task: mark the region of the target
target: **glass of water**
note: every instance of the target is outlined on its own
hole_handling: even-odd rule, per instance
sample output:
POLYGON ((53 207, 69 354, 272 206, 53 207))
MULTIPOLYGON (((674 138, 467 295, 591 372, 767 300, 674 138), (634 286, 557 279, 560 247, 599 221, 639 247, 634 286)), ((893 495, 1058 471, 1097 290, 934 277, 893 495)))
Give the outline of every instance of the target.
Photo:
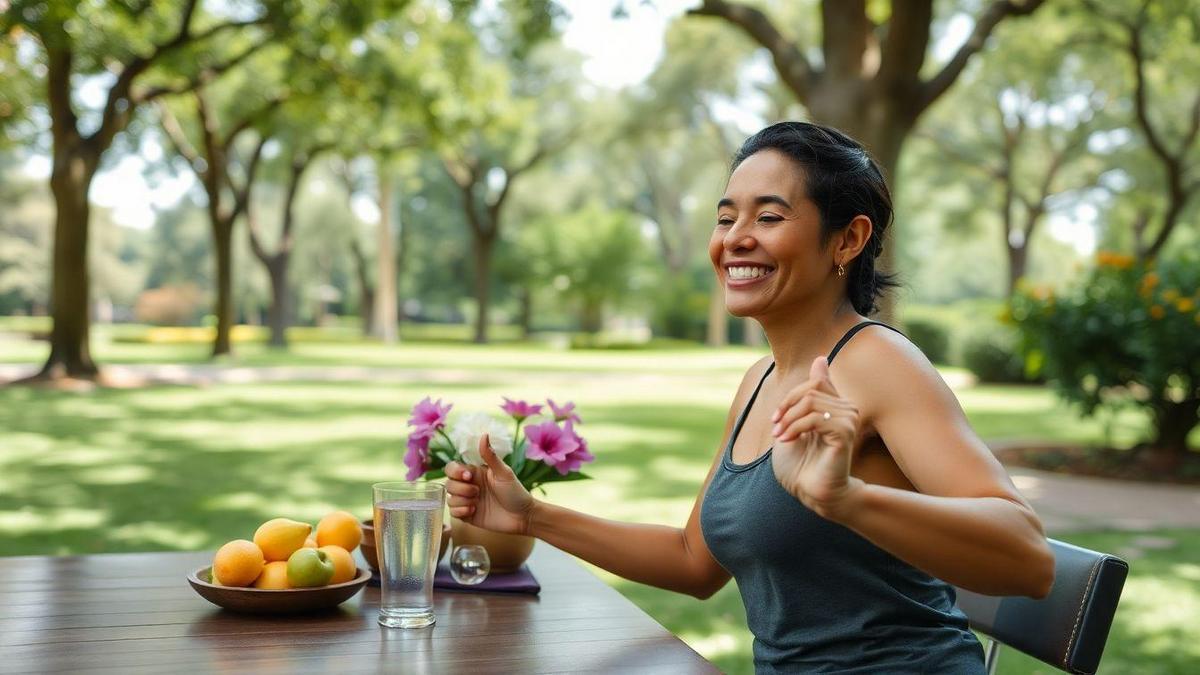
POLYGON ((433 603, 433 582, 441 538, 445 493, 444 485, 428 482, 386 482, 373 485, 374 523, 381 578, 380 607, 378 621, 383 626, 397 628, 420 628, 434 624, 433 603))

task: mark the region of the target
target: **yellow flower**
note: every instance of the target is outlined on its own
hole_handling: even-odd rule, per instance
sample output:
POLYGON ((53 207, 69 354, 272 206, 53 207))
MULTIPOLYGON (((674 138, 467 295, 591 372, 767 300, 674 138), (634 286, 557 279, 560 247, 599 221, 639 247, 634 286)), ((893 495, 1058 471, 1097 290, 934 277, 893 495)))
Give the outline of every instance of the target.
POLYGON ((1175 305, 1178 311, 1182 313, 1190 312, 1195 308, 1196 304, 1191 298, 1182 298, 1177 301, 1175 305))
POLYGON ((1165 310, 1162 306, 1154 305, 1149 309, 1149 313, 1152 318, 1157 320, 1162 319, 1165 315, 1165 310))
POLYGON ((1098 265, 1114 267, 1120 269, 1126 269, 1132 266, 1135 261, 1133 256, 1126 255, 1113 252, 1102 251, 1097 253, 1096 260, 1098 265))
POLYGON ((1157 286, 1159 279, 1158 275, 1152 272, 1150 272, 1145 274, 1142 278, 1139 290, 1139 294, 1147 298, 1156 286, 1157 286))

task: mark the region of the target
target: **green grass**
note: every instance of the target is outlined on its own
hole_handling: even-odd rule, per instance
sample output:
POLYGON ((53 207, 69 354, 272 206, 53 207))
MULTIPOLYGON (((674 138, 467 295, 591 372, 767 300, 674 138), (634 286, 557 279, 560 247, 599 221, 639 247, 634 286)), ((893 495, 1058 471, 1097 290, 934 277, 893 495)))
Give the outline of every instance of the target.
MULTIPOLYGON (((17 387, 0 388, 0 555, 16 555, 215 548, 229 539, 249 536, 260 522, 278 515, 313 521, 329 510, 343 507, 365 517, 370 511, 369 482, 400 476, 407 407, 426 393, 452 400, 459 410, 496 406, 501 395, 575 400, 585 421, 584 430, 599 459, 589 471, 596 480, 549 486, 547 499, 602 516, 631 521, 682 524, 687 516, 716 449, 728 404, 744 369, 759 356, 752 350, 563 351, 518 344, 487 348, 442 344, 304 344, 289 354, 243 349, 237 365, 390 366, 417 369, 395 382, 299 382, 93 391, 83 394, 17 387)), ((1175 548, 1149 551, 1135 565, 1105 664, 1106 672, 1184 672, 1200 641, 1194 620, 1200 606, 1200 532, 1165 533, 1180 543, 1175 548)), ((607 581, 729 673, 750 672, 750 642, 739 597, 732 583, 705 603, 603 575, 607 581)), ((960 396, 976 429, 986 438, 1040 438, 1071 442, 1101 442, 1105 433, 1098 421, 1076 421, 1047 391, 1033 386, 987 387, 966 390, 960 396)), ((97 347, 98 357, 107 362, 201 361, 203 351, 107 343, 97 347)), ((1067 537, 1086 546, 1119 551, 1128 535, 1093 534, 1067 537)), ((1131 439, 1145 433, 1146 419, 1132 412, 1113 423, 1113 434, 1131 439)), ((1002 672, 1027 672, 1013 653, 1005 655, 1002 672)), ((0 344, 0 362, 16 361, 10 345, 0 344)), ((31 349, 26 362, 44 357, 31 349)))

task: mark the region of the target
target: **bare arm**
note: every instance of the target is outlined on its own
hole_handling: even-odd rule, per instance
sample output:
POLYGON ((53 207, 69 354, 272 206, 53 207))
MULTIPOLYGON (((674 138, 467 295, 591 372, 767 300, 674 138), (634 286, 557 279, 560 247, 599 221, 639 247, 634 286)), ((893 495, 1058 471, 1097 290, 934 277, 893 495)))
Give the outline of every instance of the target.
MULTIPOLYGON (((518 485, 503 484, 507 467, 489 451, 481 454, 489 461, 487 471, 455 463, 447 466, 451 514, 487 528, 530 534, 588 562, 626 579, 705 599, 727 584, 730 575, 712 556, 705 543, 700 529, 700 510, 704 494, 720 459, 719 451, 683 528, 619 522, 600 518, 534 499, 518 485), (518 491, 529 499, 524 501, 518 491)), ((765 360, 749 370, 728 413, 723 438, 727 441, 740 406, 765 364, 765 360)))
POLYGON ((1054 581, 1054 558, 1046 542, 1039 518, 1014 486, 1002 466, 972 430, 955 396, 921 353, 898 336, 880 331, 854 343, 842 353, 837 374, 829 373, 841 395, 856 404, 862 416, 873 423, 893 457, 918 492, 856 481, 841 499, 818 511, 824 516, 851 529, 906 562, 948 582, 983 594, 1045 597, 1054 581))

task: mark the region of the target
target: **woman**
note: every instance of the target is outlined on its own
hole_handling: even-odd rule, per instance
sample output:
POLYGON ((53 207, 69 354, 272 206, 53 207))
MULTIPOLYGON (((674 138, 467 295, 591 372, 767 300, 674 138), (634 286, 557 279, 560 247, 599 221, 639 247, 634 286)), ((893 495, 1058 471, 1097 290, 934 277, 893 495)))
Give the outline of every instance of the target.
POLYGON ((748 370, 729 410, 724 440, 684 528, 610 522, 533 499, 482 442, 486 468, 452 463, 446 470, 451 514, 486 529, 532 535, 624 578, 706 599, 736 576, 754 638, 756 672, 984 673, 982 649, 954 604, 952 584, 987 594, 1044 597, 1053 583, 1054 565, 1039 519, 968 424, 958 402, 923 354, 893 328, 866 320, 891 280, 874 268, 892 212, 889 192, 878 166, 858 143, 831 128, 795 122, 772 125, 747 140, 736 156, 708 250, 731 314, 756 318, 766 332, 772 353, 748 370))

